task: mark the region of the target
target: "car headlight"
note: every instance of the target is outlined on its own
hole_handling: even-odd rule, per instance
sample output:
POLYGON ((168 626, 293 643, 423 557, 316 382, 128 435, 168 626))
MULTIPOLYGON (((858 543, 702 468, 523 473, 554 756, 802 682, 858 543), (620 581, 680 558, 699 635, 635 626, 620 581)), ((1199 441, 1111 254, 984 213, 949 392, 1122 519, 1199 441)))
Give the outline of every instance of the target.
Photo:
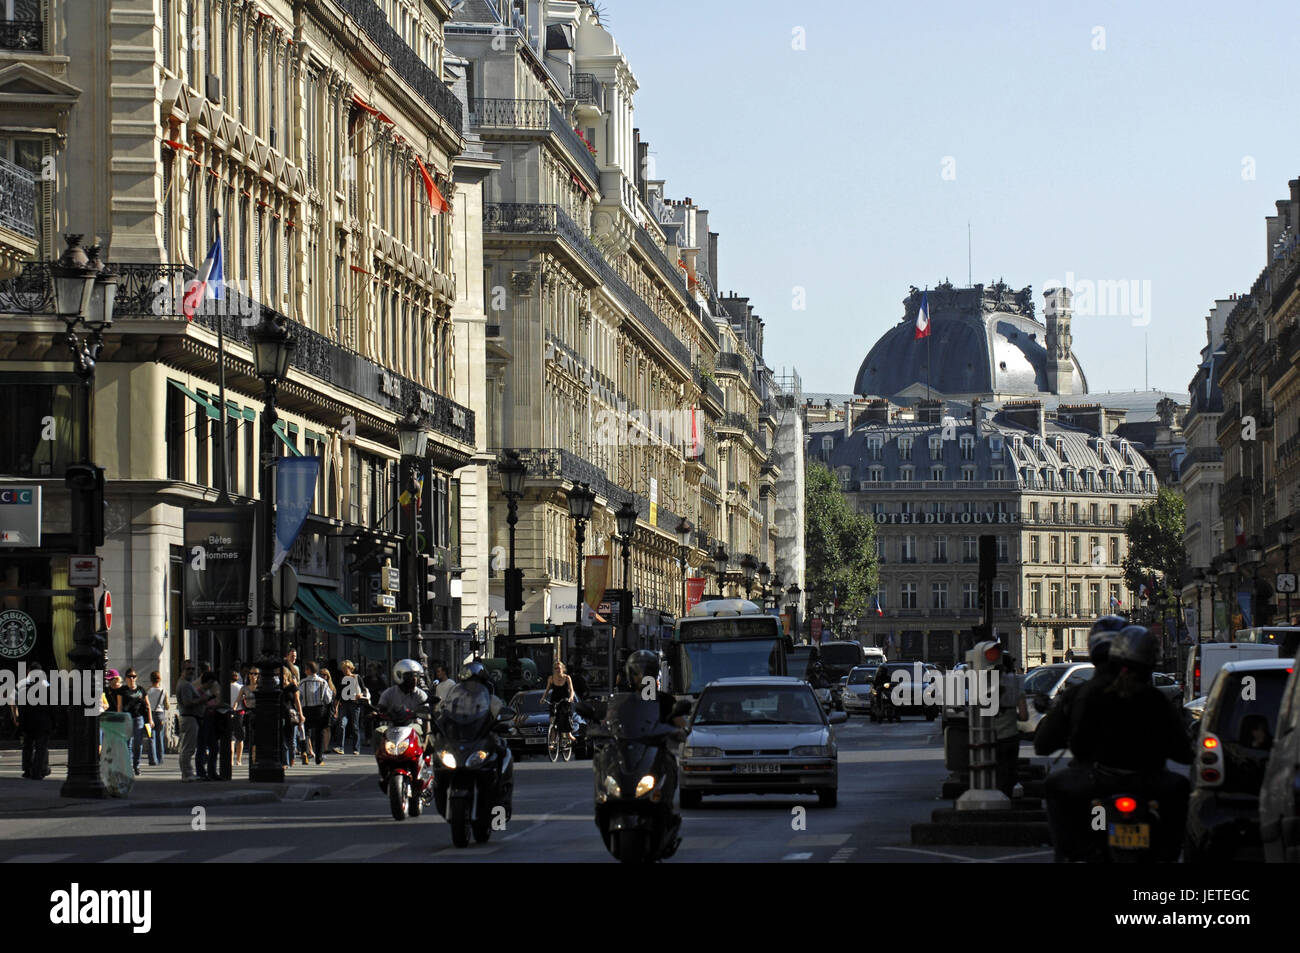
POLYGON ((722 757, 723 753, 721 749, 716 747, 702 746, 686 746, 684 754, 686 758, 713 758, 722 757))
POLYGON ((647 794, 655 788, 657 781, 654 776, 649 774, 644 776, 639 780, 635 790, 635 796, 639 798, 647 794))
POLYGON ((830 745, 807 745, 793 748, 791 754, 797 757, 830 757, 830 745))
POLYGON ((603 783, 606 793, 611 796, 617 797, 621 796, 621 788, 616 779, 612 776, 606 776, 603 783))
POLYGON ((466 767, 471 767, 479 764, 488 758, 488 752, 485 750, 478 750, 469 756, 466 762, 466 767))
POLYGON ((455 770, 458 766, 455 754, 449 750, 444 750, 439 752, 438 756, 441 763, 446 767, 455 770))

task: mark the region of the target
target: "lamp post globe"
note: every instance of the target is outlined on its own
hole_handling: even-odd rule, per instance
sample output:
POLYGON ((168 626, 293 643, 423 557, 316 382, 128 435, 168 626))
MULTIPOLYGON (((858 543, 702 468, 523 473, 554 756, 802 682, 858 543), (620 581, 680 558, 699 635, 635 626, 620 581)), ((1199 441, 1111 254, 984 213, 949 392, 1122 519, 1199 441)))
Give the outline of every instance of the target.
POLYGON ((718 598, 725 598, 725 576, 730 559, 729 555, 720 544, 714 553, 712 558, 718 582, 718 598))

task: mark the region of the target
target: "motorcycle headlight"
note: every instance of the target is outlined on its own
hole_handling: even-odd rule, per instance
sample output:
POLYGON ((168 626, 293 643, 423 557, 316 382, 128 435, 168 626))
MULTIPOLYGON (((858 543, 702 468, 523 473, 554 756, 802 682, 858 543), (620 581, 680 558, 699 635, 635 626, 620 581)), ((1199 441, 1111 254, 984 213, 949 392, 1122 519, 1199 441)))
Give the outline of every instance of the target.
POLYGON ((391 741, 385 741, 385 752, 389 755, 395 755, 397 752, 397 745, 391 741))
POLYGON ((807 745, 805 746, 798 746, 792 749, 791 754, 797 757, 828 757, 830 754, 830 745, 807 745))
POLYGON ((439 759, 443 766, 455 770, 458 766, 455 753, 449 750, 443 750, 438 753, 439 759))
POLYGON ((621 797, 621 788, 616 779, 612 776, 606 776, 603 783, 607 794, 614 797, 621 797))
POLYGON ((713 758, 722 757, 723 753, 721 749, 716 747, 702 746, 687 746, 684 753, 686 758, 713 758))
POLYGON ((485 750, 478 750, 469 756, 466 762, 466 767, 472 767, 481 763, 487 759, 489 753, 485 750))
POLYGON ((652 775, 649 774, 642 777, 638 782, 635 792, 635 796, 639 798, 647 794, 654 789, 657 783, 657 779, 652 775))

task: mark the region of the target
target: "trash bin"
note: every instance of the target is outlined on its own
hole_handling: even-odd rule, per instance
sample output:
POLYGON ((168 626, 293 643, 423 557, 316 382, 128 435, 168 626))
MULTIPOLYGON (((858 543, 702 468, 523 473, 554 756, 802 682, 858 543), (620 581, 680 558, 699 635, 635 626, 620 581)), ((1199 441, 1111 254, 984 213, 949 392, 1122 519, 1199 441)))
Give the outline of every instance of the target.
POLYGON ((134 783, 134 773, 129 745, 134 731, 134 718, 126 713, 104 712, 99 715, 99 721, 102 732, 102 745, 100 761, 100 778, 112 797, 127 797, 134 783))
POLYGON ((215 741, 218 750, 217 769, 217 777, 221 780, 232 780, 232 748, 233 726, 233 710, 227 706, 222 706, 215 709, 213 714, 214 722, 213 726, 215 741))

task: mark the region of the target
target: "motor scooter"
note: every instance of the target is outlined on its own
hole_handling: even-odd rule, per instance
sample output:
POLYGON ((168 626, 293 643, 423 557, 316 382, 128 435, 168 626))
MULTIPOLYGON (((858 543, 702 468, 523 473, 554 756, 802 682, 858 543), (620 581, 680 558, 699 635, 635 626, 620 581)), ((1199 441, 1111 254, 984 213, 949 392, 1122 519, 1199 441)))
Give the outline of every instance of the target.
POLYGON ((429 716, 429 707, 423 706, 416 711, 407 709, 399 713, 376 713, 375 756, 379 771, 379 786, 388 796, 392 816, 398 821, 418 816, 432 797, 434 775, 431 755, 424 742, 426 734, 422 729, 422 720, 429 716))

